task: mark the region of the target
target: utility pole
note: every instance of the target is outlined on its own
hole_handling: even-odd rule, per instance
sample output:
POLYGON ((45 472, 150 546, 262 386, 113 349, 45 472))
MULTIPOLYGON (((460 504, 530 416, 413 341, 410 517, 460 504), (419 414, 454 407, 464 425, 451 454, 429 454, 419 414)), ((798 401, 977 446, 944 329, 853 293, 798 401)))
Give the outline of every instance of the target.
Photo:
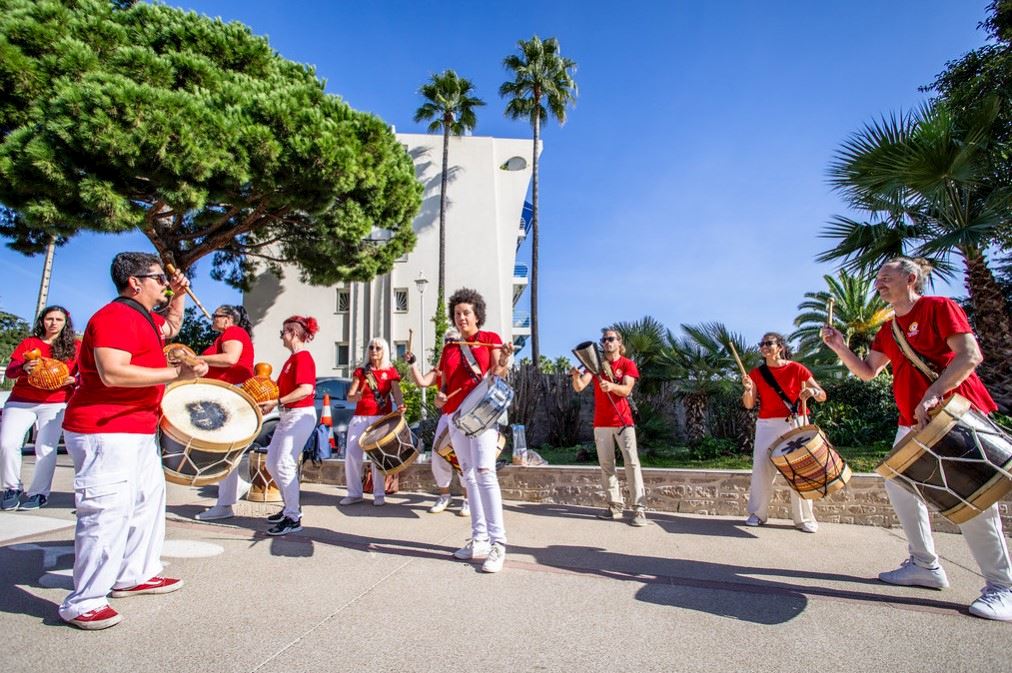
POLYGON ((29 324, 34 324, 35 319, 38 317, 47 304, 52 271, 53 259, 55 251, 56 235, 51 236, 47 246, 35 313, 29 319, 29 324))

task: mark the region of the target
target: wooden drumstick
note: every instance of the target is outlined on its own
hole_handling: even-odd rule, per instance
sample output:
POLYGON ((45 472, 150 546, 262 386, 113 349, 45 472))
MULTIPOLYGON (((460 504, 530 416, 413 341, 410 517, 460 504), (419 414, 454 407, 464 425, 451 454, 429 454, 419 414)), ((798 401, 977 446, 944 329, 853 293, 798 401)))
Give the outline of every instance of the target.
POLYGON ((462 390, 462 387, 459 387, 453 391, 446 396, 447 401, 457 394, 462 390))
POLYGON ((732 341, 728 342, 730 349, 742 375, 742 381, 746 380, 748 376, 747 372, 740 358, 732 341))
POLYGON ((833 297, 829 297, 827 304, 827 325, 831 327, 833 326, 834 318, 834 308, 835 300, 833 297))
MULTIPOLYGON (((186 293, 209 320, 213 320, 210 314, 197 298, 189 286, 184 288, 186 293)), ((169 276, 173 276, 177 273, 177 269, 170 263, 166 263, 165 269, 169 276)))
POLYGON ((413 330, 409 328, 409 337, 407 341, 406 353, 412 353, 413 330))

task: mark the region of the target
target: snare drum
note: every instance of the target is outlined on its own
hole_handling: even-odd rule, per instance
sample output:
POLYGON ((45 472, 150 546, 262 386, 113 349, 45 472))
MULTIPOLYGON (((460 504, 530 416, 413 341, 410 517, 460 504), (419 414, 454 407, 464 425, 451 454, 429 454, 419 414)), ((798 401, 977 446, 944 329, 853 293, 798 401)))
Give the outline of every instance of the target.
POLYGON ((987 417, 972 407, 967 399, 957 394, 952 396, 936 413, 929 423, 920 431, 908 433, 875 469, 885 479, 896 479, 897 483, 921 498, 926 504, 954 523, 964 523, 991 506, 1012 489, 1012 439, 987 417))
MULTIPOLYGON (((434 447, 434 451, 451 465, 454 470, 458 475, 462 473, 458 458, 449 440, 449 434, 448 429, 444 428, 439 437, 435 440, 434 447)), ((506 444, 506 436, 500 432, 497 441, 497 450, 496 459, 500 456, 506 444)))
POLYGON ((851 477, 851 469, 834 449, 826 436, 818 426, 809 424, 793 429, 782 435, 769 448, 769 458, 795 491, 803 498, 811 500, 819 499, 844 487, 851 477))
POLYGON ((162 415, 159 423, 159 440, 165 477, 170 482, 182 485, 199 486, 220 482, 236 465, 246 449, 259 434, 262 423, 261 412, 252 398, 238 388, 222 381, 207 379, 196 379, 168 384, 161 404, 162 415))
POLYGON ((453 415, 451 419, 455 426, 469 436, 474 436, 494 426, 507 409, 514 396, 514 391, 502 378, 491 375, 482 380, 467 396, 453 415))
POLYGON ((403 415, 398 412, 394 412, 379 419, 367 427, 360 437, 359 444, 375 465, 387 475, 397 474, 417 459, 418 454, 412 434, 403 415))
POLYGON ((255 447, 249 454, 249 472, 250 488, 246 496, 247 500, 255 502, 283 502, 281 493, 267 468, 267 452, 265 448, 255 447))

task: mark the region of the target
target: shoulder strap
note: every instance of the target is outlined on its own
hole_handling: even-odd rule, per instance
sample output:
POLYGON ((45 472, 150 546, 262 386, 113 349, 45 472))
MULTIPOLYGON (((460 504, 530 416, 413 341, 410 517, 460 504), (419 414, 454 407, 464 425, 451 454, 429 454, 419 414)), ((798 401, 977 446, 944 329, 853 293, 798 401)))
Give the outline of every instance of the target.
POLYGON ((796 416, 798 413, 798 402, 790 400, 778 382, 767 364, 764 361, 758 368, 764 380, 778 395, 792 414, 796 416))
POLYGON ((139 302, 131 298, 120 296, 112 301, 123 304, 136 311, 142 315, 150 325, 154 331, 160 344, 163 340, 163 335, 156 325, 150 312, 145 309, 139 302))
POLYGON ((458 346, 468 365, 469 372, 476 381, 480 381, 483 377, 481 369, 471 349, 466 343, 458 342, 458 346))
POLYGON ((906 339, 902 329, 898 325, 895 316, 892 320, 892 332, 894 339, 906 358, 913 364, 915 368, 923 374, 930 382, 934 382, 938 378, 939 374, 932 369, 913 349, 906 339))
POLYGON ((382 395, 379 390, 378 383, 372 371, 372 366, 368 363, 364 370, 364 376, 367 384, 371 390, 374 398, 381 409, 387 407, 387 400, 386 396, 382 395))

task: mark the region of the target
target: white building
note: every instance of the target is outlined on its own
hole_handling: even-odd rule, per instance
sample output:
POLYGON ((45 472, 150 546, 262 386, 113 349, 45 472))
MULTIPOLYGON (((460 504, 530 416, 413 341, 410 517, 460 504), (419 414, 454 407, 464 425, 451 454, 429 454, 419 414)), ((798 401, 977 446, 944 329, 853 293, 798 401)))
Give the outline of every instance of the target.
MULTIPOLYGON (((326 287, 301 283, 297 269, 287 269, 282 281, 269 271, 259 277, 243 301, 253 323, 256 360, 272 363, 277 371, 288 355, 278 336, 283 320, 293 314, 312 315, 320 322, 320 332, 309 346, 320 376, 348 376, 365 358, 366 346, 372 337, 384 337, 399 356, 408 347, 409 329, 413 331, 412 351, 419 354, 423 344, 428 358, 435 338, 432 318, 437 302, 439 223, 442 135, 396 134, 416 164, 416 175, 424 186, 422 209, 412 225, 418 237, 415 249, 394 264, 392 271, 367 282, 352 282, 326 287)), ((529 204, 524 203, 531 179, 531 140, 465 136, 450 138, 446 223, 446 298, 461 286, 479 290, 487 304, 486 328, 522 346, 530 332, 528 313, 514 310, 527 284, 527 267, 516 263, 517 253, 530 225, 529 204)))

